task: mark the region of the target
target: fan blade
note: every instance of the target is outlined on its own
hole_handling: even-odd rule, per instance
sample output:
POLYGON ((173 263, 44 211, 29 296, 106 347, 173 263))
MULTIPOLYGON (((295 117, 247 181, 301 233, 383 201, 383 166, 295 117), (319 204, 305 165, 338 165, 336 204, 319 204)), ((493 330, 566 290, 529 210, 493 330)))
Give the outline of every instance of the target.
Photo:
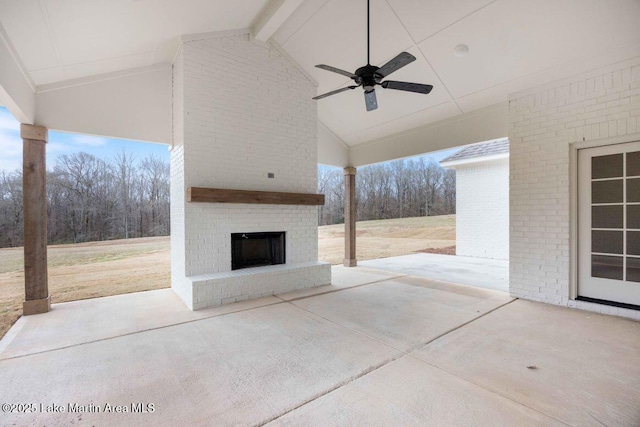
POLYGON ((378 107, 377 100, 375 92, 375 90, 372 90, 368 92, 364 91, 365 101, 367 111, 371 111, 377 109, 378 107))
POLYGON ((406 52, 402 52, 394 58, 389 61, 376 71, 376 74, 385 77, 396 71, 401 68, 416 60, 414 56, 406 52))
POLYGON ((355 74, 330 66, 322 64, 320 64, 315 66, 315 67, 329 71, 340 74, 355 80, 358 78, 355 74))
POLYGON ((359 86, 347 86, 349 87, 344 87, 327 93, 320 95, 317 96, 311 99, 315 100, 318 100, 344 91, 354 89, 359 86))
POLYGON ((433 87, 432 85, 428 85, 415 83, 395 81, 385 81, 381 83, 382 88, 391 89, 413 92, 426 94, 430 93, 433 87))

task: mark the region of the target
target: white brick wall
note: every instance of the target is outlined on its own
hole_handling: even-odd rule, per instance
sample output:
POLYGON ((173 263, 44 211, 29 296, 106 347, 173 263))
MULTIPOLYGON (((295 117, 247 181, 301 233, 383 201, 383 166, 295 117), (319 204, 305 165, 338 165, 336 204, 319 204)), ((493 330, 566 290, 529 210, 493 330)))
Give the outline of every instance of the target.
MULTIPOLYGON (((632 60, 549 85, 510 96, 509 105, 510 172, 510 293, 516 297, 593 310, 595 305, 570 301, 570 204, 569 145, 575 142, 601 140, 606 143, 607 138, 620 137, 630 141, 640 139, 640 56, 632 60)), ((610 314, 629 315, 629 310, 606 308, 610 314)))
POLYGON ((316 193, 317 189, 317 115, 315 102, 311 99, 316 93, 315 86, 275 48, 251 42, 247 34, 185 42, 174 64, 174 134, 174 148, 172 152, 172 198, 172 267, 177 266, 181 270, 172 275, 172 286, 191 308, 196 309, 211 305, 329 283, 331 266, 317 261, 317 209, 311 206, 186 203, 184 192, 188 187, 207 187, 254 190, 316 193), (262 275, 251 274, 251 280, 239 280, 237 274, 231 274, 231 232, 286 231, 287 266, 272 270, 266 269, 262 275), (275 173, 275 179, 268 179, 268 173, 275 173), (192 288, 190 296, 185 289, 192 288))
POLYGON ((177 55, 173 70, 173 101, 172 122, 173 144, 170 155, 170 172, 171 176, 170 187, 171 201, 170 205, 171 237, 171 276, 172 288, 189 307, 193 309, 193 295, 191 283, 185 277, 185 221, 184 174, 184 124, 183 67, 182 50, 177 55))
POLYGON ((508 158, 477 162, 456 166, 456 254, 464 256, 507 260, 509 256, 509 162, 508 158))
POLYGON ((331 270, 328 264, 314 262, 278 265, 257 268, 241 269, 222 273, 193 276, 189 278, 193 287, 193 309, 196 310, 210 306, 240 301, 248 299, 276 294, 283 294, 294 290, 327 284, 331 282, 331 270))

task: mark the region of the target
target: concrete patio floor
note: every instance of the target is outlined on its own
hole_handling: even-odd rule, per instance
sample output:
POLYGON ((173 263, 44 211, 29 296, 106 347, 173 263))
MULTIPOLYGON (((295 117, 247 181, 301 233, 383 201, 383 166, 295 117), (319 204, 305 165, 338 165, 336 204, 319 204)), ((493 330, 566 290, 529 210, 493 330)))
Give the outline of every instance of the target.
POLYGON ((505 260, 500 260, 450 255, 423 253, 368 260, 359 262, 359 265, 401 274, 405 274, 459 284, 507 292, 509 288, 509 262, 505 260))
POLYGON ((333 267, 333 285, 193 312, 188 311, 169 289, 53 305, 51 313, 21 318, 0 342, 0 403, 35 404, 35 413, 2 413, 2 425, 439 425, 545 425, 640 425, 640 322, 509 298, 505 293, 442 282, 367 268, 333 267), (132 413, 132 404, 153 404, 153 412, 132 413), (105 412, 106 405, 125 407, 129 412, 105 412), (48 405, 61 405, 65 412, 46 412, 48 405), (83 405, 86 412, 70 412, 74 405, 83 405))

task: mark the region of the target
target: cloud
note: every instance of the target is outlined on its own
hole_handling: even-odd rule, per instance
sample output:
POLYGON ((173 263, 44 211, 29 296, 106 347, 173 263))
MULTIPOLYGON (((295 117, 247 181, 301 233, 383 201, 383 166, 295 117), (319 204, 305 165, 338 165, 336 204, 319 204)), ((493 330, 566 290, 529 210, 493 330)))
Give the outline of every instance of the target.
POLYGON ((49 142, 47 145, 46 150, 47 148, 47 153, 66 153, 70 151, 74 151, 67 145, 63 144, 59 142, 49 142))
POLYGON ((104 145, 108 142, 106 138, 84 135, 74 135, 70 140, 74 143, 78 145, 82 145, 86 146, 95 147, 104 145))
POLYGON ((0 131, 5 131, 19 133, 20 127, 20 122, 13 117, 5 108, 0 108, 0 131))
POLYGON ((9 132, 3 129, 0 129, 0 170, 13 171, 22 167, 22 141, 18 135, 13 132, 9 132))
MULTIPOLYGON (((22 152, 23 144, 19 130, 20 123, 4 108, 0 106, 0 171, 12 172, 22 169, 22 152)), ((46 145, 48 169, 55 163, 54 156, 58 154, 63 154, 73 150, 72 146, 56 141, 52 141, 50 137, 50 142, 46 145)), ((95 146, 99 143, 95 141, 89 141, 95 146)), ((92 139, 90 136, 86 138, 92 139)))
POLYGON ((0 159, 0 173, 4 171, 8 173, 11 173, 22 170, 22 163, 21 158, 16 164, 16 162, 12 160, 0 159))
POLYGON ((6 108, 0 106, 0 170, 4 170, 11 172, 22 168, 22 140, 20 137, 20 122, 14 118, 6 108))

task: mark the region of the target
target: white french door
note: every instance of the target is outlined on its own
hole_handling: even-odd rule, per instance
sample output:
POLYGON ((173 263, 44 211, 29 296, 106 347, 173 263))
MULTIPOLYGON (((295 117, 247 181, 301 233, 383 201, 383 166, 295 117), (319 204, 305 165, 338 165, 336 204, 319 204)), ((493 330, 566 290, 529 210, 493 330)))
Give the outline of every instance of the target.
POLYGON ((578 150, 578 297, 640 306, 640 141, 636 142, 578 150))

